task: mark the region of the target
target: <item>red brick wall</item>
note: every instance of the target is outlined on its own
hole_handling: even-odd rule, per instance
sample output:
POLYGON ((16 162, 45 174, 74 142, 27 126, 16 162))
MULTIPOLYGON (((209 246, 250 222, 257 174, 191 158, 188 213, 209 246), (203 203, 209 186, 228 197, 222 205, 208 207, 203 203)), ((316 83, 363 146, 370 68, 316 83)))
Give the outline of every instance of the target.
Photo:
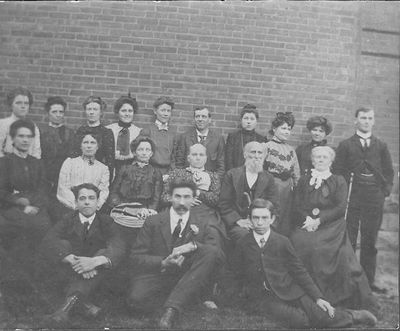
MULTIPOLYGON (((399 58, 382 58, 360 54, 365 47, 364 30, 376 8, 368 8, 358 3, 338 2, 321 3, 313 2, 194 2, 179 1, 155 3, 151 2, 120 3, 104 2, 0 3, 0 99, 4 100, 5 93, 14 86, 21 85, 28 87, 34 94, 35 100, 31 116, 37 121, 44 121, 43 105, 48 95, 62 95, 69 103, 68 122, 75 127, 82 122, 82 102, 87 95, 96 94, 104 97, 108 105, 105 122, 113 121, 112 105, 116 98, 130 90, 137 98, 140 108, 137 120, 140 126, 151 121, 153 99, 161 95, 171 95, 177 103, 172 119, 181 132, 191 124, 193 105, 207 104, 213 111, 214 125, 225 134, 237 127, 240 108, 248 102, 256 104, 261 114, 259 130, 265 134, 276 111, 293 111, 297 120, 292 141, 293 145, 309 139, 304 125, 308 117, 318 114, 327 116, 334 123, 334 130, 329 138, 331 144, 335 145, 353 132, 353 113, 358 104, 372 103, 378 114, 377 134, 387 141, 398 164, 398 114, 399 110, 398 79, 399 58)), ((393 17, 395 6, 381 6, 380 15, 393 17)), ((385 29, 399 32, 398 20, 390 20, 385 29)), ((384 51, 399 55, 398 48, 384 51)), ((8 110, 2 105, 1 116, 6 116, 8 110)))

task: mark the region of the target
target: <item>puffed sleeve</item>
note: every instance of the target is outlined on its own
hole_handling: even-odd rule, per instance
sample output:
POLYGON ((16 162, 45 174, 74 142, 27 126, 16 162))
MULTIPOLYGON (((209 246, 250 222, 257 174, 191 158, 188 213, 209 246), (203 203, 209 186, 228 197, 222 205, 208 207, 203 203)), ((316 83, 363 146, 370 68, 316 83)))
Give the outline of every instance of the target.
POLYGON ((75 197, 71 189, 71 179, 72 159, 68 157, 64 162, 60 170, 58 185, 57 192, 57 197, 60 202, 69 208, 75 209, 75 197))

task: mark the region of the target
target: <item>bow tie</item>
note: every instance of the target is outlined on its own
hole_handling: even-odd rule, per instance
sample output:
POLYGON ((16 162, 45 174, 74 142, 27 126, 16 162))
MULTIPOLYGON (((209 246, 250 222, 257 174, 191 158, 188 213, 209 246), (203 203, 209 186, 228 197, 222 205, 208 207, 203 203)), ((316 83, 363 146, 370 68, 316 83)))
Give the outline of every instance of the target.
POLYGON ((156 125, 159 131, 168 131, 168 124, 157 124, 156 122, 156 125))

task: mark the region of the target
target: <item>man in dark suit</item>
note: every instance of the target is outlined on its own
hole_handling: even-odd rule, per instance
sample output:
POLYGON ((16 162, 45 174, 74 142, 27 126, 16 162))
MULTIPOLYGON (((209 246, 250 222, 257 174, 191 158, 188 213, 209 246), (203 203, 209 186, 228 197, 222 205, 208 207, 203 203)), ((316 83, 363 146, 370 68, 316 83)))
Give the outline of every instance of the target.
POLYGON ((89 296, 99 285, 103 281, 109 270, 115 267, 124 255, 124 245, 112 219, 110 216, 96 213, 99 190, 95 185, 86 183, 73 188, 76 201, 77 211, 67 215, 50 230, 43 240, 40 251, 41 257, 47 261, 46 274, 54 276, 59 280, 65 281, 67 288, 65 301, 60 308, 46 318, 46 322, 59 326, 68 324, 70 311, 79 301, 85 314, 92 317, 98 316, 100 308, 89 302, 89 296))
POLYGON ((275 185, 273 176, 262 169, 265 156, 265 152, 262 144, 258 142, 252 141, 245 145, 244 150, 245 162, 244 166, 232 169, 227 172, 222 184, 219 205, 221 216, 225 224, 228 231, 228 236, 236 242, 240 238, 248 233, 251 227, 251 224, 248 218, 248 209, 252 200, 259 198, 267 199, 271 201, 276 205, 278 200, 278 196, 275 185))
POLYGON ((205 165, 205 170, 216 172, 222 178, 225 171, 224 150, 225 144, 224 139, 221 134, 212 129, 209 128, 211 121, 211 115, 209 109, 203 106, 194 107, 194 118, 195 126, 179 136, 176 152, 176 168, 184 168, 189 166, 187 158, 189 154, 189 150, 192 145, 199 143, 203 144, 207 150, 207 161, 205 165))
POLYGON ((235 272, 241 282, 244 296, 248 297, 248 303, 251 307, 268 314, 272 317, 292 328, 322 328, 326 327, 335 328, 342 328, 351 326, 357 323, 376 325, 376 317, 367 310, 342 310, 333 308, 330 303, 323 299, 323 295, 313 281, 295 252, 288 238, 277 233, 269 227, 275 218, 273 204, 269 201, 262 199, 255 199, 250 207, 249 214, 253 230, 237 241, 234 260, 235 272))
POLYGON ((164 312, 159 323, 160 328, 169 329, 173 327, 177 317, 184 307, 190 303, 196 302, 201 292, 205 290, 210 284, 211 277, 216 270, 223 262, 224 256, 220 246, 220 232, 217 226, 206 219, 198 217, 190 210, 196 193, 196 186, 194 182, 186 180, 181 180, 170 183, 170 194, 172 206, 169 210, 148 218, 144 224, 131 251, 131 262, 135 274, 132 280, 128 303, 133 310, 153 311, 160 303, 164 302, 164 312))
POLYGON ((355 123, 357 130, 353 136, 341 142, 337 150, 334 166, 334 172, 343 175, 348 182, 353 172, 353 182, 347 217, 347 230, 354 250, 356 250, 359 227, 361 235, 360 263, 364 269, 372 290, 376 292, 385 292, 386 290, 378 287, 375 283, 376 258, 377 254, 376 243, 378 234, 382 221, 384 198, 390 194, 393 184, 394 171, 390 154, 385 143, 371 134, 374 123, 374 110, 367 108, 359 108, 355 114, 355 123))

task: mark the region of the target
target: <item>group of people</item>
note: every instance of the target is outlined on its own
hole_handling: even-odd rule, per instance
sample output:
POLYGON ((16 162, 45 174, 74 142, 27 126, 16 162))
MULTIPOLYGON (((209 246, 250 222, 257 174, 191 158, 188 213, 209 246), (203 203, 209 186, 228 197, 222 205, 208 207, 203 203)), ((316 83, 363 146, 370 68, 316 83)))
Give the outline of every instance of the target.
MULTIPOLYGON (((0 264, 11 259, 18 262, 29 274, 52 283, 57 291, 62 287, 67 292, 59 309, 44 318, 49 325, 67 325, 74 307, 78 306, 86 316, 97 318, 102 309, 92 303, 91 294, 118 272, 128 271, 130 283, 126 304, 134 311, 154 311, 162 302, 164 309, 158 325, 167 330, 175 326, 179 315, 189 303, 208 300, 221 272, 230 272, 237 276, 241 292, 251 305, 290 327, 347 327, 357 323, 376 324, 376 318, 368 309, 375 301, 370 291, 383 292, 375 283, 376 243, 382 219, 384 198, 390 194, 394 173, 387 145, 372 134, 374 110, 360 107, 355 114, 356 133, 339 144, 335 150, 327 145, 326 137, 333 130, 330 122, 322 116, 314 116, 306 122, 312 141, 294 148, 287 143, 296 120, 291 112, 277 113, 271 124, 270 139, 256 132, 259 115, 256 105, 246 104, 240 112, 240 129, 228 134, 226 141, 219 132, 211 128, 212 116, 208 106, 194 107, 194 126, 180 135, 169 123, 174 109, 173 99, 160 96, 154 103, 155 121, 143 129, 134 125, 134 116, 138 109, 137 101, 130 95, 120 97, 113 106, 118 122, 105 126, 100 122, 107 105, 100 97, 90 96, 82 103, 87 122, 75 131, 63 124, 67 106, 62 97, 49 97, 45 106, 49 123, 37 125, 26 118, 34 99, 28 89, 16 88, 6 96, 12 115, 0 120, 0 264), (360 262, 355 253, 359 229, 361 234, 360 262)), ((1 267, 0 279, 7 279, 7 275, 1 267)))

